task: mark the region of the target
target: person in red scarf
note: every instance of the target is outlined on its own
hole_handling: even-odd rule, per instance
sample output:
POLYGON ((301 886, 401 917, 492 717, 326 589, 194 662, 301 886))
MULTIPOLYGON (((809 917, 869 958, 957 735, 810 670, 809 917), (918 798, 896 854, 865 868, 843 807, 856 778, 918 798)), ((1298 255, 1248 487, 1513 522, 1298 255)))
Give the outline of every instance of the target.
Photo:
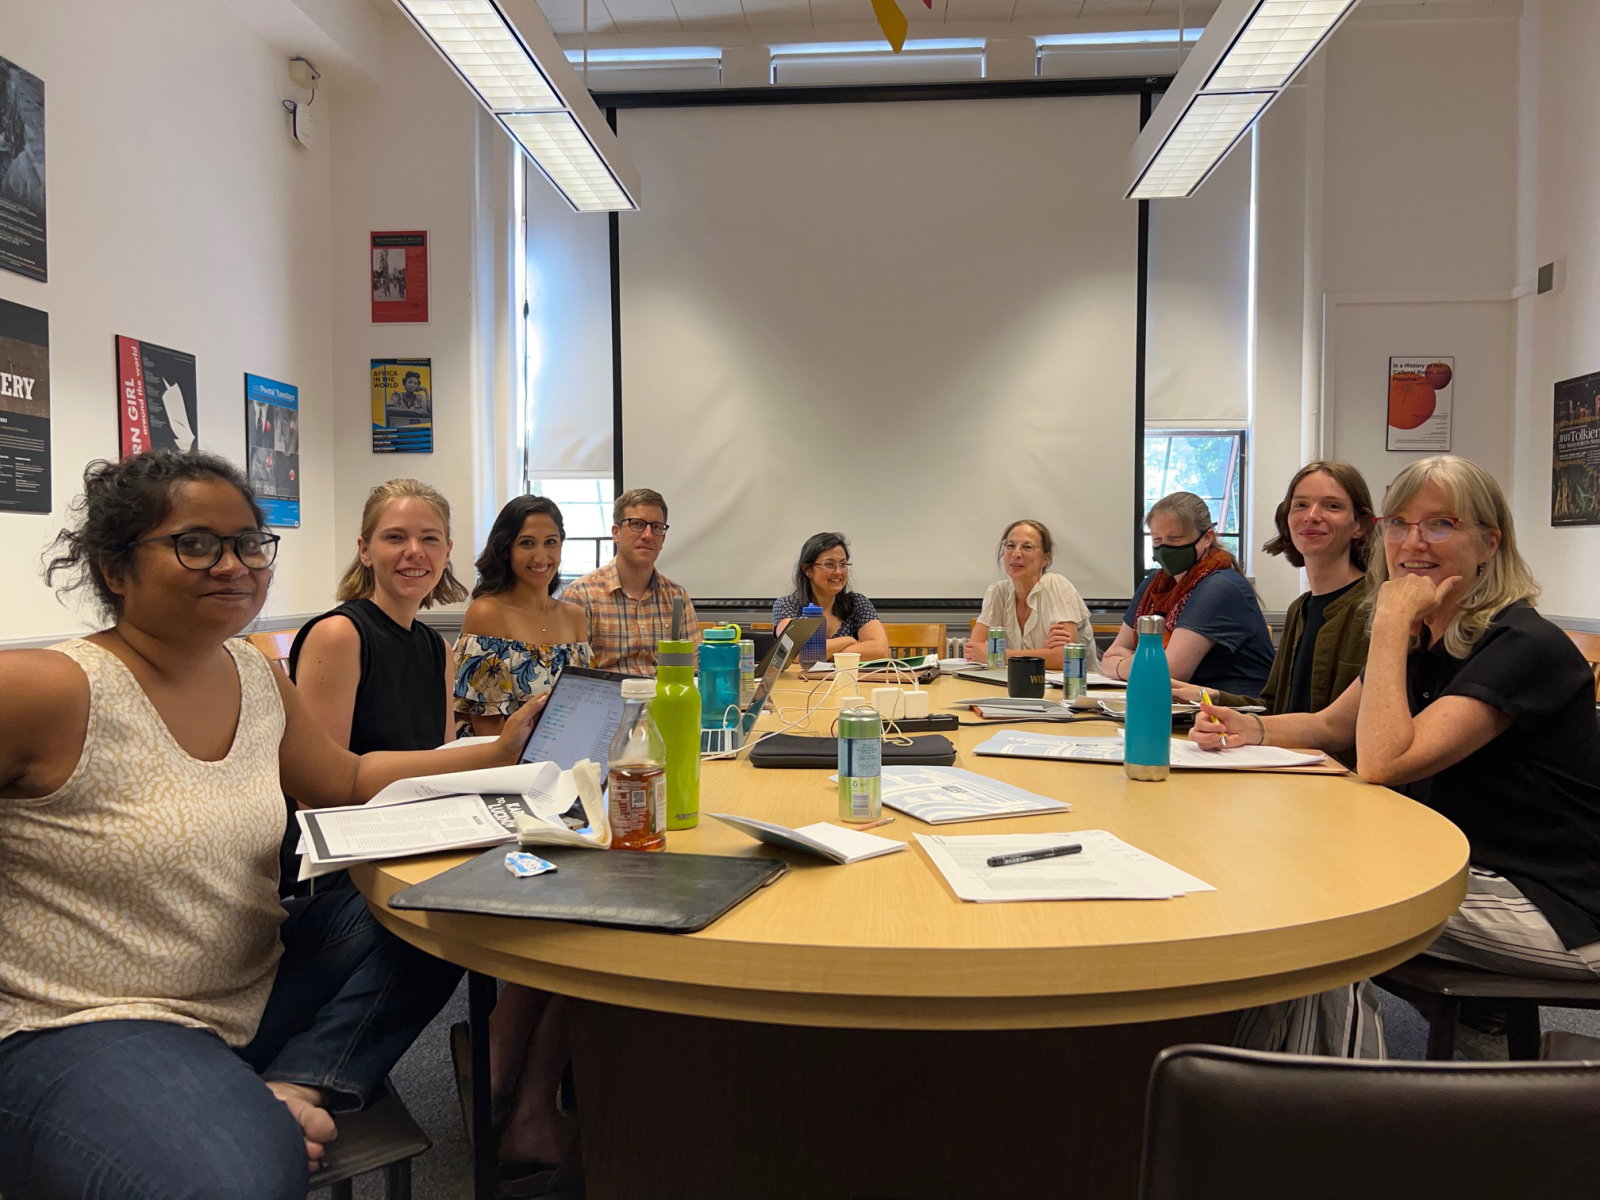
POLYGON ((1146 518, 1154 557, 1161 569, 1146 578, 1129 606, 1115 642, 1102 658, 1102 673, 1117 679, 1126 679, 1136 644, 1136 617, 1159 613, 1165 617, 1163 640, 1172 680, 1246 696, 1261 695, 1273 662, 1273 644, 1256 596, 1232 555, 1218 545, 1209 508, 1201 498, 1189 492, 1175 492, 1155 502, 1146 518))

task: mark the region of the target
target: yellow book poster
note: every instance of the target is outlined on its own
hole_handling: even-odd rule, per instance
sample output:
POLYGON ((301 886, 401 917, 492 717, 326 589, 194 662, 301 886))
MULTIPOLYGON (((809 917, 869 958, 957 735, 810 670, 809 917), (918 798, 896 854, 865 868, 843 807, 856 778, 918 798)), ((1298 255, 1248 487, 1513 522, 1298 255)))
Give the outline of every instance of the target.
POLYGON ((373 451, 381 453, 397 452, 432 453, 433 400, 432 396, 431 359, 370 359, 370 393, 373 451))

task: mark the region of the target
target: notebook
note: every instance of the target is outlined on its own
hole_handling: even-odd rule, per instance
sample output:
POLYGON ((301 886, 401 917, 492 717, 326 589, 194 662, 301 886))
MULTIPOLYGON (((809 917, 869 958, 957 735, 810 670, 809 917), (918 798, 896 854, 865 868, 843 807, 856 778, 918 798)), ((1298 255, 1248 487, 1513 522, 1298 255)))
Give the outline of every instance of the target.
POLYGON ((431 879, 396 892, 387 902, 392 909, 449 912, 560 920, 657 932, 694 932, 704 928, 759 889, 781 876, 788 867, 779 859, 615 850, 599 852, 578 848, 539 847, 536 853, 557 865, 556 871, 529 878, 515 878, 505 867, 506 846, 497 847, 431 879))
POLYGON ((906 849, 906 843, 826 822, 818 822, 797 829, 734 814, 706 813, 712 817, 764 843, 788 850, 811 854, 839 864, 849 864, 906 849))

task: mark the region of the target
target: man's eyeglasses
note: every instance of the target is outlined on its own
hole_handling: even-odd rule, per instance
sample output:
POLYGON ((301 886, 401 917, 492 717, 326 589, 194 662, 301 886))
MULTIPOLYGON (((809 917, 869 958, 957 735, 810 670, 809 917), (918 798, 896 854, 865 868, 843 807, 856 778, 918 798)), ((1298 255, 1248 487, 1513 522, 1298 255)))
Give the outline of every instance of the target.
POLYGON ((1373 518, 1386 542, 1397 543, 1404 541, 1410 528, 1416 527, 1424 540, 1430 543, 1446 541, 1464 522, 1460 518, 1449 516, 1434 517, 1415 522, 1407 522, 1395 515, 1373 518))
POLYGON ((209 570, 220 561, 225 543, 231 543, 235 557, 248 569, 265 569, 274 562, 280 540, 278 535, 256 531, 251 531, 235 535, 219 535, 208 530, 194 530, 181 533, 147 538, 134 542, 134 546, 158 543, 170 543, 179 562, 185 568, 198 571, 209 570))
POLYGON ((847 570, 850 565, 849 560, 830 560, 815 561, 812 565, 827 572, 835 572, 847 570))
POLYGON ((638 518, 625 518, 617 523, 636 534, 642 534, 648 530, 654 533, 659 537, 665 535, 670 527, 666 522, 653 522, 638 518))

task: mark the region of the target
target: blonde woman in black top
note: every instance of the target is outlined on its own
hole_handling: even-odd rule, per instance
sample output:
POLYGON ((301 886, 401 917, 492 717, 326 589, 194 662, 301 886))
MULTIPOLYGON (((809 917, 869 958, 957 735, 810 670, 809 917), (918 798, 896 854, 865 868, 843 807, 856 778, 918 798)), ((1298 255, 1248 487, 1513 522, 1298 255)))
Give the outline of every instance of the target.
POLYGON ((339 606, 302 627, 289 654, 289 670, 307 707, 336 742, 354 751, 431 749, 453 739, 452 700, 454 673, 448 646, 442 636, 417 619, 420 609, 466 599, 467 592, 451 571, 450 504, 436 489, 415 479, 393 479, 372 489, 365 504, 356 553, 338 587, 339 606))
MULTIPOLYGON (((1354 746, 1358 773, 1369 782, 1389 785, 1455 822, 1470 841, 1468 896, 1426 953, 1534 978, 1600 978, 1600 727, 1595 720, 1593 677, 1571 639, 1532 608, 1540 589, 1517 549, 1509 506, 1497 482, 1477 464, 1449 455, 1411 463, 1390 485, 1378 523, 1383 548, 1368 570, 1373 593, 1369 648, 1363 675, 1322 712, 1254 717, 1207 705, 1190 736, 1208 750, 1260 743, 1339 750, 1354 746)), ((1383 1051, 1369 984, 1254 1010, 1239 1031, 1245 1045, 1367 1055, 1383 1051)))

